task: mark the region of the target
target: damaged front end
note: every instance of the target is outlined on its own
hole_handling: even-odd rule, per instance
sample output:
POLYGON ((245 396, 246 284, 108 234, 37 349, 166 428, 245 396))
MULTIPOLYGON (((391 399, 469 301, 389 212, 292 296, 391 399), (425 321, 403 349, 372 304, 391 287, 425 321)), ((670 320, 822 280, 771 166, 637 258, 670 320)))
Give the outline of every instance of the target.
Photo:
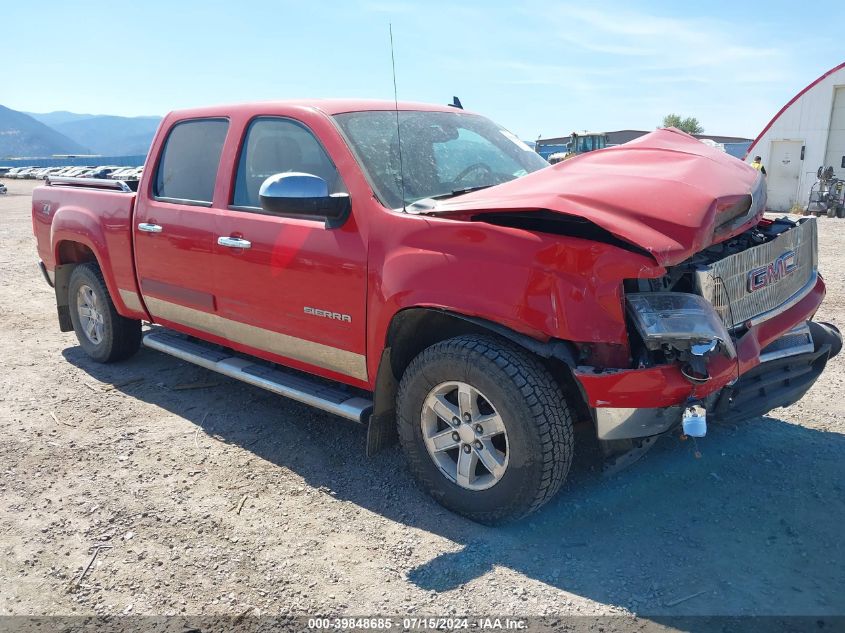
POLYGON ((802 397, 820 375, 828 359, 841 351, 841 336, 835 326, 811 321, 824 295, 824 284, 817 270, 817 238, 814 218, 767 217, 754 227, 668 268, 660 278, 624 281, 632 369, 610 370, 579 366, 575 372, 594 411, 600 441, 637 440, 633 446, 651 445, 642 439, 656 436, 682 424, 689 435, 704 435, 707 417, 736 420, 762 415, 774 408, 790 405, 802 397))
MULTIPOLYGON (((829 358, 840 352, 841 337, 835 327, 811 322, 826 292, 818 271, 816 219, 766 215, 766 179, 751 167, 679 131, 658 130, 619 147, 589 153, 505 183, 427 206, 420 213, 520 230, 614 249, 613 261, 640 265, 634 274, 605 265, 601 270, 572 257, 558 274, 561 280, 553 330, 576 349, 574 376, 595 419, 598 436, 603 443, 642 443, 687 421, 688 434, 703 434, 707 415, 728 418, 750 417, 795 402, 812 386, 829 358), (617 327, 610 336, 606 323, 609 316, 617 327), (595 311, 586 313, 584 306, 587 297, 595 311)), ((550 256, 541 264, 557 263, 550 256)))
POLYGON ((707 357, 717 351, 729 358, 736 358, 736 350, 727 329, 712 306, 703 297, 693 294, 677 292, 627 293, 626 300, 629 314, 635 326, 645 353, 659 353, 664 362, 679 361, 682 374, 692 383, 702 383, 709 380, 707 357))

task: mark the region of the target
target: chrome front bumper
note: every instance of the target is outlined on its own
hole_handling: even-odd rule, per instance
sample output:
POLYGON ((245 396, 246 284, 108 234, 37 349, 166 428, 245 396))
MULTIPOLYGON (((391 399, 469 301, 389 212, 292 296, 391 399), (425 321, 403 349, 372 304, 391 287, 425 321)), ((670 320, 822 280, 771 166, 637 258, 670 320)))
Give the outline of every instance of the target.
MULTIPOLYGON (((810 389, 822 372, 827 362, 842 350, 842 337, 837 328, 829 324, 809 322, 797 326, 769 345, 761 352, 759 365, 741 376, 736 382, 709 395, 704 402, 709 415, 718 420, 740 420, 762 415, 775 408, 788 406, 799 400, 810 389)), ((685 402, 674 406, 662 408, 594 408, 598 438, 604 440, 634 439, 652 436, 667 432, 680 423, 685 402)))
POLYGON ((670 407, 662 408, 595 408, 597 432, 599 440, 611 440, 628 439, 652 436, 664 433, 680 423, 683 410, 682 404, 670 407))

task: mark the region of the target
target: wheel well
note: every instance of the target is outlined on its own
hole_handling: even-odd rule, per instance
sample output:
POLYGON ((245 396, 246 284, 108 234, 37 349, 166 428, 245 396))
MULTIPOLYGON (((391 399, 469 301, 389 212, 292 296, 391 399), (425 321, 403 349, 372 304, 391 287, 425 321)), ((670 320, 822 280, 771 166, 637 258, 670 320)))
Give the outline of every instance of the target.
POLYGON ((394 376, 399 380, 410 363, 421 352, 437 342, 465 334, 490 332, 476 323, 441 310, 422 308, 411 308, 399 312, 391 322, 387 335, 386 346, 391 349, 390 360, 394 376))
POLYGON ((576 421, 592 420, 590 412, 580 388, 571 371, 575 364, 574 346, 567 341, 554 340, 544 343, 495 323, 431 308, 409 308, 398 313, 392 321, 387 334, 386 346, 389 350, 389 360, 395 382, 399 382, 405 370, 414 358, 426 348, 440 341, 466 334, 483 334, 501 337, 519 345, 536 356, 557 382, 574 411, 576 421))
POLYGON ((64 332, 72 331, 73 327, 70 316, 68 290, 71 273, 78 264, 91 263, 98 264, 97 258, 91 248, 82 243, 63 239, 57 246, 54 287, 56 300, 60 331, 64 332))
POLYGON ((79 242, 64 240, 59 243, 57 249, 57 258, 56 265, 75 263, 98 262, 94 253, 88 246, 79 242))

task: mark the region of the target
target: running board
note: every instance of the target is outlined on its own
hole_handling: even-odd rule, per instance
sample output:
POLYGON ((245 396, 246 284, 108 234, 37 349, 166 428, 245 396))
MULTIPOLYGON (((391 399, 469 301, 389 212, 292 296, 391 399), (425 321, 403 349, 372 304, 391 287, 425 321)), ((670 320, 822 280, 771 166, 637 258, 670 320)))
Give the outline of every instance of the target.
POLYGON ((143 336, 143 344, 147 347, 171 355, 188 362, 339 416, 363 424, 368 423, 373 404, 371 400, 345 392, 342 388, 329 385, 319 379, 310 379, 303 375, 289 373, 234 354, 231 350, 210 344, 190 340, 172 332, 157 328, 143 336))

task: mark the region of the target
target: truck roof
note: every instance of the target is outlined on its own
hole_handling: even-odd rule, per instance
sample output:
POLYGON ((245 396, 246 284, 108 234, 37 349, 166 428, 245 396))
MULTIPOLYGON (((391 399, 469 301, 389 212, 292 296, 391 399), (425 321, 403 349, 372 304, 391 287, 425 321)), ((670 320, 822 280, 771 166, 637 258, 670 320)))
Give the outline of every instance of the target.
MULTIPOLYGON (((329 116, 349 112, 395 110, 397 106, 396 102, 384 100, 347 99, 301 99, 219 105, 177 110, 170 113, 167 118, 190 118, 239 114, 271 114, 277 112, 287 112, 306 109, 320 111, 329 116)), ((399 101, 398 110, 413 111, 427 111, 458 112, 463 111, 450 106, 425 103, 399 101)))

